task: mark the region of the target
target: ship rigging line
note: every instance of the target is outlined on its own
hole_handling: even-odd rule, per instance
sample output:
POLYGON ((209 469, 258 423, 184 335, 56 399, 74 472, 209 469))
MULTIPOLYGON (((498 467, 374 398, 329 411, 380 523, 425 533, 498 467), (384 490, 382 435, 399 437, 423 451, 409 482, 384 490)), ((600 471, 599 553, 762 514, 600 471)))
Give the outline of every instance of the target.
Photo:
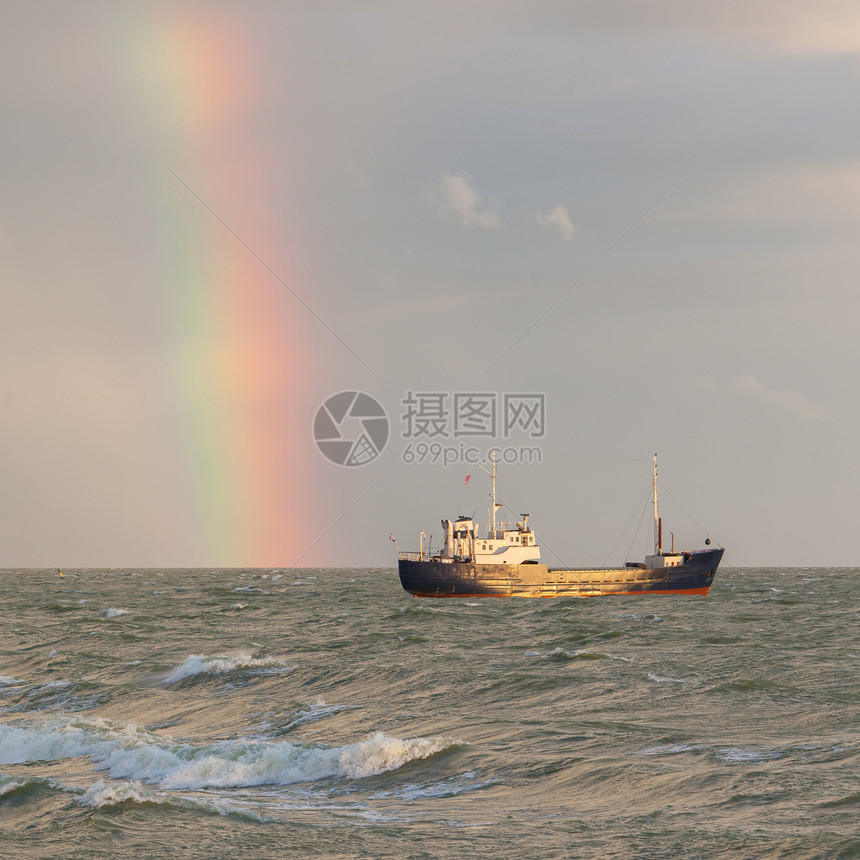
POLYGON ((633 543, 635 543, 644 513, 646 501, 651 490, 650 484, 642 499, 637 505, 624 528, 618 537, 615 543, 607 555, 601 567, 606 567, 607 563, 629 528, 637 512, 642 509, 640 516, 640 522, 633 539, 625 559, 625 563, 629 558, 633 543))
POLYGON ((485 369, 484 373, 491 371, 512 350, 573 290, 620 244, 632 230, 654 210, 657 206, 694 168, 696 164, 691 164, 677 179, 608 246, 598 258, 591 263, 569 287, 554 300, 534 322, 499 355, 494 362, 485 369))
POLYGON ((661 483, 661 487, 662 491, 669 495, 672 499, 697 526, 708 536, 708 530, 685 508, 683 504, 679 502, 677 498, 661 483))
POLYGON ((628 559, 636 541, 648 508, 648 503, 647 501, 649 492, 645 497, 636 531, 635 532, 628 549, 627 555, 625 559, 625 565, 628 559))

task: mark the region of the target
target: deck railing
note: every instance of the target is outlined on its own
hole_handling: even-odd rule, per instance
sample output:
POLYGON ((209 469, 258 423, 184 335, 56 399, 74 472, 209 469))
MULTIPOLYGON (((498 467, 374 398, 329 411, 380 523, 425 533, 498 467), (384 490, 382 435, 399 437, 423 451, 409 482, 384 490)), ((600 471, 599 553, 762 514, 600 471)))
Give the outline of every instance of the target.
POLYGON ((445 557, 438 553, 431 555, 428 551, 420 552, 408 552, 400 551, 398 554, 398 559, 408 561, 433 561, 447 563, 454 561, 452 557, 445 557))

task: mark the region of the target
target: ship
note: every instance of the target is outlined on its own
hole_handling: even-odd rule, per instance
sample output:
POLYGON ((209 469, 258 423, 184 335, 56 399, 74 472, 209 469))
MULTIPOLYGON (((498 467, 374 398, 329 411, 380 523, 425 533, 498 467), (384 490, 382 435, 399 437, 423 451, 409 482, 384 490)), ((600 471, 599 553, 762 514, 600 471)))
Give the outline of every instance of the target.
POLYGON ((626 562, 622 568, 554 568, 542 563, 538 541, 529 521, 529 514, 522 514, 517 522, 496 522, 496 514, 503 506, 496 496, 497 470, 495 456, 491 458, 491 470, 479 465, 490 477, 491 499, 486 536, 481 536, 473 518, 468 516, 441 520, 445 544, 434 554, 431 547, 424 549, 424 531, 419 536, 419 550, 415 552, 398 551, 398 571, 402 588, 416 597, 436 598, 531 597, 589 597, 619 595, 708 595, 724 551, 724 547, 711 547, 710 537, 706 537, 704 550, 675 550, 673 535, 671 548, 664 552, 662 520, 659 512, 657 454, 653 458, 653 482, 654 550, 640 562, 626 562))

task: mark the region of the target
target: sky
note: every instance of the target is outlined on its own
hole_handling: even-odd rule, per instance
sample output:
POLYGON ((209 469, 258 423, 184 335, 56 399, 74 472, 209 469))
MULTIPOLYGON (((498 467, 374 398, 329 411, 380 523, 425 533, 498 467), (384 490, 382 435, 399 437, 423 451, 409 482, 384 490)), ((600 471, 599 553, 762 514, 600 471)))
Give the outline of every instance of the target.
MULTIPOLYGON (((547 562, 594 566, 640 559, 648 549, 652 455, 658 451, 665 533, 686 549, 710 540, 726 547, 725 565, 854 566, 860 479, 858 447, 860 335, 860 9, 838 1, 596 2, 185 2, 6 4, 0 36, 0 536, 0 565, 7 567, 394 566, 397 550, 440 538, 439 519, 466 513, 487 520, 489 449, 498 447, 505 520, 529 511, 547 562), (327 458, 314 438, 322 405, 339 392, 365 392, 390 420, 365 464, 344 466, 327 458), (504 427, 506 408, 517 399, 542 404, 541 420, 504 427)), ((367 428, 361 416, 335 416, 336 432, 355 442, 367 428)))

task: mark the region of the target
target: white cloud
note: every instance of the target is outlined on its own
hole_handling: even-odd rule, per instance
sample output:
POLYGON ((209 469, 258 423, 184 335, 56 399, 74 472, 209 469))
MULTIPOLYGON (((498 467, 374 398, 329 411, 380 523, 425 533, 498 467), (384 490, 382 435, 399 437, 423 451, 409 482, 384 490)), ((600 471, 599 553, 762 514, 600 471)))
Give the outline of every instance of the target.
POLYGON ((567 207, 563 204, 560 204, 547 214, 539 213, 535 214, 535 219, 540 225, 551 228, 557 228, 561 233, 565 240, 569 241, 573 238, 575 231, 575 227, 570 219, 567 207))
POLYGON ((826 417, 817 407, 801 394, 790 390, 779 390, 766 387, 753 374, 742 374, 735 384, 737 388, 783 410, 793 413, 799 417, 814 421, 826 421, 826 417))
POLYGON ((492 199, 484 202, 473 185, 471 177, 465 171, 457 174, 445 173, 437 187, 439 195, 442 215, 453 220, 468 228, 473 227, 484 229, 501 229, 503 225, 499 215, 499 201, 492 199))

